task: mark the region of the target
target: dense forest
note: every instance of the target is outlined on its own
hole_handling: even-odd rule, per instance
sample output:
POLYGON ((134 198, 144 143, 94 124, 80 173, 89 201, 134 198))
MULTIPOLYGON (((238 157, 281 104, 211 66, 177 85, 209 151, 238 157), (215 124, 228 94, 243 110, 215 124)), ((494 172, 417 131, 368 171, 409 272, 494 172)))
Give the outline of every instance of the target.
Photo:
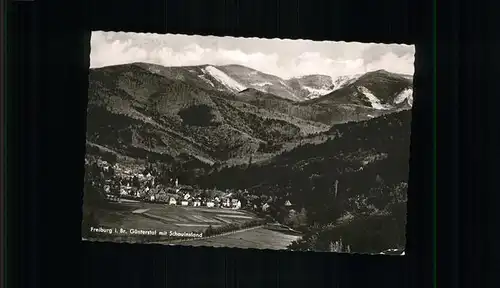
MULTIPOLYGON (((351 244, 356 251, 367 250, 376 250, 381 246, 377 242, 385 243, 384 237, 390 237, 395 246, 404 246, 404 227, 410 140, 411 111, 404 111, 366 121, 337 125, 327 133, 335 136, 320 144, 305 144, 279 156, 267 163, 242 165, 222 169, 192 180, 199 186, 208 187, 248 189, 253 195, 264 195, 281 199, 287 199, 296 204, 298 210, 303 209, 307 212, 307 227, 318 227, 309 231, 318 238, 306 236, 304 241, 319 241, 316 250, 328 247, 329 243, 321 242, 322 237, 333 240, 343 234, 345 242, 351 244), (352 223, 337 227, 333 224, 347 214, 356 219, 352 223), (372 239, 371 246, 353 239, 372 239), (387 235, 381 238, 377 236, 369 237, 370 234, 387 235), (351 236, 363 232, 366 236, 351 236)), ((289 216, 284 212, 279 220, 284 222, 289 216)), ((298 244, 293 249, 305 248, 298 244)))

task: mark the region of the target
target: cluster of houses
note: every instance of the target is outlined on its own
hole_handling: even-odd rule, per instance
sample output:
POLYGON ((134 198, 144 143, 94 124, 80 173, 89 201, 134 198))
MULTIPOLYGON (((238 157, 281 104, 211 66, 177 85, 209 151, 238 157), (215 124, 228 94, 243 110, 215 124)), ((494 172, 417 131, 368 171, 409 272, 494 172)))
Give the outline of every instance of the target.
MULTIPOLYGON (((154 175, 150 173, 144 174, 140 170, 134 171, 131 169, 125 169, 116 164, 112 166, 115 175, 115 179, 109 179, 105 180, 104 190, 105 194, 110 195, 118 193, 120 198, 162 203, 172 205, 202 207, 215 207, 235 209, 240 209, 242 205, 240 200, 231 197, 233 193, 222 193, 223 195, 212 197, 208 197, 202 193, 204 191, 197 191, 190 186, 180 184, 178 179, 170 179, 171 187, 156 183, 154 175)), ((110 166, 104 160, 97 163, 105 171, 110 170, 110 166)))
MULTIPOLYGON (((218 207, 222 208, 241 209, 241 201, 237 199, 233 199, 226 197, 214 197, 212 200, 211 198, 193 197, 188 193, 187 193, 180 197, 170 196, 168 200, 168 205, 173 205, 190 206, 197 207, 204 206, 209 208, 218 207)), ((154 201, 156 200, 152 195, 150 201, 154 201)))
MULTIPOLYGON (((187 185, 182 185, 178 179, 170 179, 168 187, 159 183, 154 172, 145 172, 144 168, 140 167, 126 167, 116 164, 112 166, 105 161, 99 160, 97 163, 103 171, 113 170, 114 176, 105 180, 104 189, 105 194, 114 199, 126 199, 160 203, 171 205, 199 207, 238 209, 242 208, 242 202, 229 191, 218 191, 215 193, 205 193, 208 191, 199 190, 187 185)), ((259 210, 264 212, 268 212, 272 204, 277 199, 271 198, 265 198, 254 201, 247 199, 248 191, 245 190, 240 196, 246 199, 245 205, 249 205, 255 210, 259 210)), ((294 205, 287 199, 284 206, 289 209, 294 209, 294 205)))

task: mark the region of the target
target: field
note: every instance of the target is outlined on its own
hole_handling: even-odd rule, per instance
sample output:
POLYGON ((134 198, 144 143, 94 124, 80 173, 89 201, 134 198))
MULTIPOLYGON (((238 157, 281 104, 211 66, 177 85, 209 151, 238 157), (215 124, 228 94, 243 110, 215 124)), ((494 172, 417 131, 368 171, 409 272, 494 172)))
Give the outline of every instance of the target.
POLYGON ((259 219, 249 212, 238 210, 239 211, 217 208, 191 207, 173 206, 164 204, 146 203, 113 203, 107 208, 96 211, 96 215, 99 220, 99 225, 112 228, 135 229, 154 229, 158 231, 197 232, 202 232, 211 225, 215 228, 223 225, 235 223, 240 224, 252 220, 259 219))
POLYGON ((300 236, 295 236, 289 235, 259 227, 260 228, 250 229, 240 232, 236 232, 231 234, 204 239, 188 241, 187 242, 179 243, 179 245, 196 246, 223 247, 245 248, 260 249, 270 249, 277 250, 286 249, 286 247, 294 241, 300 238, 300 236))
MULTIPOLYGON (((216 208, 171 206, 165 204, 143 203, 110 203, 106 209, 94 211, 99 222, 99 227, 130 230, 131 229, 184 232, 204 232, 210 225, 214 228, 230 224, 239 224, 258 219, 255 215, 247 211, 216 208)), ((299 236, 288 235, 277 231, 273 231, 262 227, 255 227, 227 233, 201 239, 173 242, 177 245, 192 246, 227 247, 265 249, 285 249, 290 243, 299 238, 299 236)), ((94 240, 110 240, 116 242, 161 242, 169 239, 162 236, 157 237, 129 235, 112 235, 100 234, 100 236, 94 235, 88 238, 94 240)))

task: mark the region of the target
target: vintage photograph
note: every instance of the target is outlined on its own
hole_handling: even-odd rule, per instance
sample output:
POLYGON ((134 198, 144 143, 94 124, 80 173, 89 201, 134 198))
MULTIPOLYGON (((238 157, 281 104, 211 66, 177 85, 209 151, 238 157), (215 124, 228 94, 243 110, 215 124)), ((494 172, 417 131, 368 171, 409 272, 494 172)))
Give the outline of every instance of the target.
POLYGON ((404 255, 411 126, 411 110, 413 102, 414 45, 185 35, 94 31, 91 38, 82 229, 82 240, 90 241, 305 251, 404 255))

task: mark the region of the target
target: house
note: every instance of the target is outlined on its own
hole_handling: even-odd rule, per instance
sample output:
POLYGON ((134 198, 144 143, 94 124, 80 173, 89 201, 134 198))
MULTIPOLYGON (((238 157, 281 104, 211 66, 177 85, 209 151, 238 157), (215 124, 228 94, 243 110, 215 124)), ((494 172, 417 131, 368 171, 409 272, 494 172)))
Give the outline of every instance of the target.
POLYGON ((155 195, 151 195, 150 197, 150 201, 155 201, 155 195))
POLYGON ((184 196, 184 200, 189 200, 191 197, 192 196, 188 193, 187 192, 184 196))
POLYGON ((169 205, 177 205, 177 200, 173 197, 172 196, 169 200, 169 205))
POLYGON ((206 204, 206 208, 207 207, 213 208, 215 206, 214 202, 210 201, 209 200, 206 204))
POLYGON ((231 204, 232 208, 235 209, 240 209, 241 207, 241 201, 237 199, 232 199, 231 204))
POLYGON ((266 203, 262 206, 262 210, 265 212, 269 210, 268 209, 270 208, 270 205, 267 203, 266 203))
POLYGON ((193 206, 196 207, 202 206, 201 205, 201 201, 200 200, 196 200, 193 202, 193 206))
POLYGON ((182 200, 181 203, 182 206, 188 206, 189 202, 186 200, 182 200))

